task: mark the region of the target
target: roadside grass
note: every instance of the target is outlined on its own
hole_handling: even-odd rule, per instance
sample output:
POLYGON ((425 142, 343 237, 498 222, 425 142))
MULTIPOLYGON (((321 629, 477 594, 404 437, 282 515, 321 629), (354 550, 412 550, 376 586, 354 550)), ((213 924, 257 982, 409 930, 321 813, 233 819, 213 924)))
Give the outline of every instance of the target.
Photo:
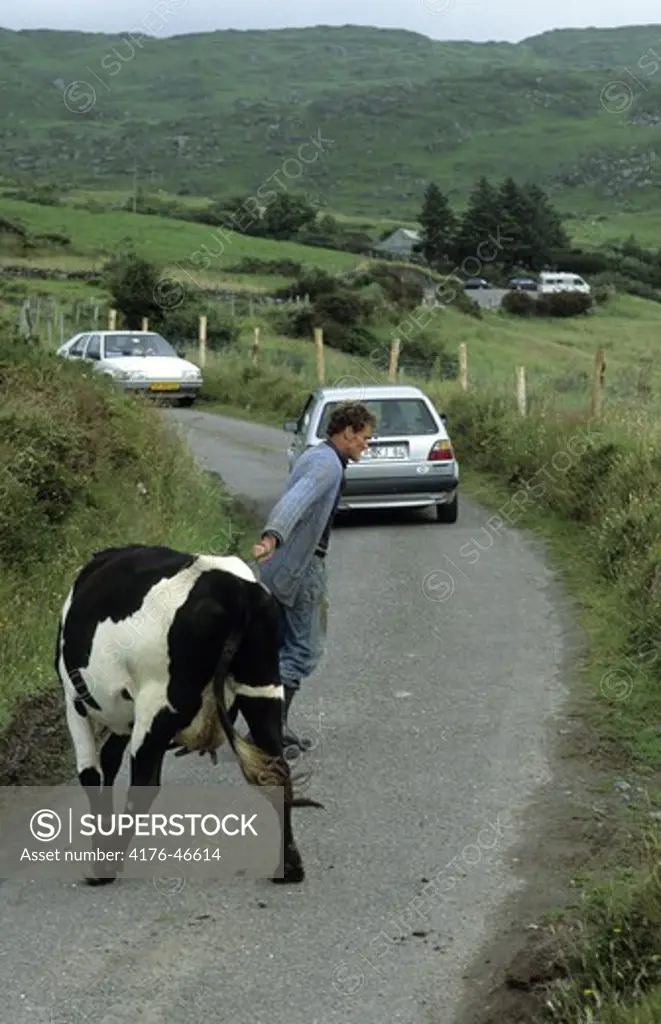
MULTIPOLYGON (((467 348, 469 389, 486 386, 509 402, 516 393, 516 366, 525 366, 528 403, 531 413, 548 414, 558 410, 577 411, 589 407, 596 351, 601 346, 607 359, 605 401, 627 414, 632 402, 638 403, 639 414, 653 416, 661 403, 661 363, 655 350, 661 326, 661 305, 629 296, 617 296, 582 321, 532 322, 498 312, 488 312, 479 320, 451 308, 430 310, 425 319, 429 336, 438 338, 455 356, 463 342, 467 348)), ((216 352, 208 352, 202 401, 225 404, 230 400, 236 409, 254 413, 268 413, 274 405, 288 416, 296 416, 308 391, 318 383, 313 340, 291 338, 280 334, 277 315, 256 306, 254 317, 237 318, 240 336, 234 345, 216 352), (260 348, 256 373, 250 357, 254 325, 260 327, 260 348), (270 399, 271 392, 278 396, 276 403, 270 399)), ((357 356, 325 346, 325 383, 357 386, 387 382, 387 359, 393 333, 399 333, 392 325, 377 325, 374 332, 379 342, 380 363, 369 356, 357 356)), ((456 381, 434 376, 433 367, 408 362, 405 336, 400 349, 400 381, 433 390, 441 406, 456 388, 456 381)), ((199 364, 199 350, 194 343, 187 348, 188 359, 199 364)))
POLYGON ((247 554, 251 541, 249 516, 236 508, 215 477, 199 469, 185 444, 165 424, 156 409, 121 395, 103 380, 42 351, 20 348, 5 337, 0 346, 0 645, 4 653, 0 673, 0 778, 15 785, 23 755, 29 770, 48 769, 47 757, 66 747, 54 658, 58 614, 74 576, 95 550, 131 543, 170 545, 181 550, 247 554), (21 746, 27 734, 12 725, 31 707, 54 724, 52 741, 29 751, 21 746))
POLYGON ((599 850, 576 883, 578 900, 546 926, 561 977, 539 988, 539 1021, 560 1024, 651 1024, 661 1003, 661 831, 655 814, 661 807, 661 671, 656 584, 661 572, 660 515, 657 500, 661 478, 661 426, 654 417, 643 418, 609 409, 600 423, 579 415, 520 420, 512 403, 484 391, 465 395, 456 391, 445 406, 460 461, 469 466, 461 489, 495 511, 476 542, 483 551, 496 542, 504 525, 531 529, 546 541, 550 561, 577 602, 588 651, 579 670, 572 710, 588 722, 600 740, 590 756, 607 774, 631 786, 626 808, 617 820, 617 836, 607 849, 599 850))

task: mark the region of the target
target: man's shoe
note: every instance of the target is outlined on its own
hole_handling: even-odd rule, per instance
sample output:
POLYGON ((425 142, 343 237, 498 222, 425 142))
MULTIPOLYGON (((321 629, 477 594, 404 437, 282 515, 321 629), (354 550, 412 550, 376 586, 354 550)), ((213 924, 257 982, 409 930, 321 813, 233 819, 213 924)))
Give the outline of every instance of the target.
POLYGON ((288 716, 290 707, 295 694, 296 690, 290 687, 284 686, 284 703, 282 716, 283 744, 285 748, 293 746, 298 747, 301 751, 308 750, 312 747, 312 741, 306 738, 299 738, 288 726, 288 716))

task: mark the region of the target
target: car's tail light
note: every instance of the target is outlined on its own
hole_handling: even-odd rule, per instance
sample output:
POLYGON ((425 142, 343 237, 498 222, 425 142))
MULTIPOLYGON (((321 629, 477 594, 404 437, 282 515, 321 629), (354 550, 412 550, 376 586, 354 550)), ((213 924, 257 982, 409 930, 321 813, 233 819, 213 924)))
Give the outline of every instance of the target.
POLYGON ((428 461, 450 461, 454 459, 454 454, 450 440, 443 439, 436 442, 435 443, 430 450, 428 457, 428 461))

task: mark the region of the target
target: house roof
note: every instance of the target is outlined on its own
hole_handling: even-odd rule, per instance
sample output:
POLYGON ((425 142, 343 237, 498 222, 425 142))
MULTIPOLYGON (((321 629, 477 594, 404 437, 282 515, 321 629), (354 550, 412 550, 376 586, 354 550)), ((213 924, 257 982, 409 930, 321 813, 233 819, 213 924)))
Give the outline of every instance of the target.
POLYGON ((404 244, 408 243, 412 244, 420 241, 420 234, 416 231, 404 228, 399 228, 386 238, 381 241, 375 248, 388 248, 397 243, 404 244))

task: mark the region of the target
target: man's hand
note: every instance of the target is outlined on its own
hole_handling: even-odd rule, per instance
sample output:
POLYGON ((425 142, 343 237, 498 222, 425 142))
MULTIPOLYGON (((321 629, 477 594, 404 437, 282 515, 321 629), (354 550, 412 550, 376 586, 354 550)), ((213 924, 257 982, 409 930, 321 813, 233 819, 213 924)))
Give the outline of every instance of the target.
POLYGON ((257 562, 262 562, 271 557, 277 546, 277 541, 275 537, 271 535, 267 535, 257 544, 253 546, 252 553, 257 562))

